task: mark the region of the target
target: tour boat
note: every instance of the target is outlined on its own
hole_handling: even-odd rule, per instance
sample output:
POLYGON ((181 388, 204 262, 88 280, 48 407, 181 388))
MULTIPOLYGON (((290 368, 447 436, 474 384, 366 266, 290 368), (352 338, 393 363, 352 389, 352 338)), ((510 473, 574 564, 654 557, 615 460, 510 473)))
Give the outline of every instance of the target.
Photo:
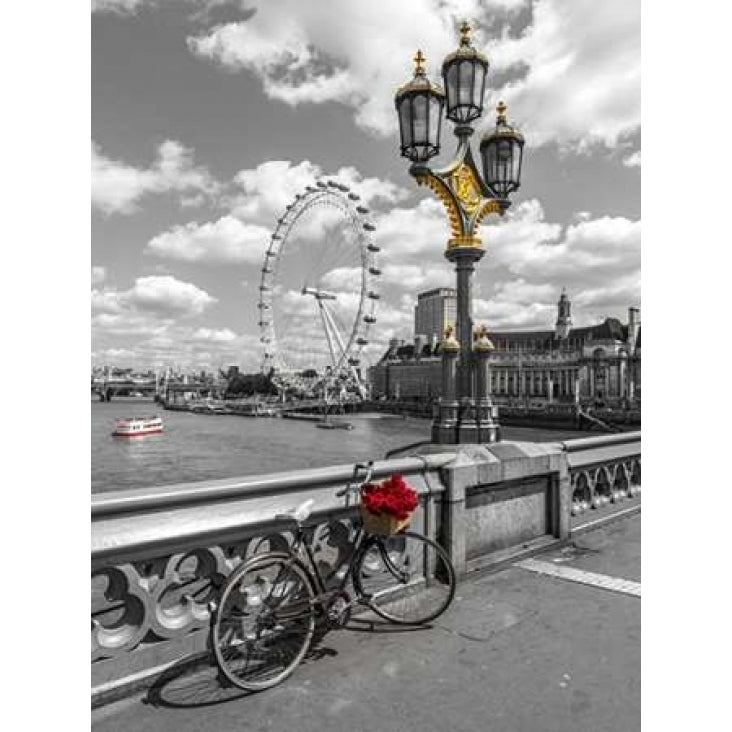
POLYGON ((161 433, 163 429, 162 419, 157 416, 150 416, 148 417, 135 417, 128 419, 123 419, 117 420, 115 430, 112 434, 116 436, 132 437, 143 436, 151 434, 161 433))

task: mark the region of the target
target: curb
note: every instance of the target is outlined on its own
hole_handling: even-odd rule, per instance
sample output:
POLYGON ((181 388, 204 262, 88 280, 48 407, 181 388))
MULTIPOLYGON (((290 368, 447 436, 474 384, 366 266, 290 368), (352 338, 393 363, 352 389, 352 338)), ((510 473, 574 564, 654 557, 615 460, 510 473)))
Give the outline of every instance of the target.
POLYGON ((631 517, 641 512, 641 503, 627 508, 616 511, 607 515, 570 528, 570 539, 578 535, 596 530, 616 521, 631 517))

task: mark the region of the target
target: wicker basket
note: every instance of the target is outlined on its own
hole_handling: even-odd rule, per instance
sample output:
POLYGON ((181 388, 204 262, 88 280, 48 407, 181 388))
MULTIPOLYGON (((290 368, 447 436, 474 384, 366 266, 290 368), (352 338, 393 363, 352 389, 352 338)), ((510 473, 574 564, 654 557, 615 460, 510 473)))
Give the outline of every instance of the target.
POLYGON ((368 533, 377 535, 386 536, 395 534, 409 526, 412 516, 411 514, 406 520, 400 520, 392 516, 385 514, 377 514, 369 511, 360 503, 360 511, 364 528, 368 533))

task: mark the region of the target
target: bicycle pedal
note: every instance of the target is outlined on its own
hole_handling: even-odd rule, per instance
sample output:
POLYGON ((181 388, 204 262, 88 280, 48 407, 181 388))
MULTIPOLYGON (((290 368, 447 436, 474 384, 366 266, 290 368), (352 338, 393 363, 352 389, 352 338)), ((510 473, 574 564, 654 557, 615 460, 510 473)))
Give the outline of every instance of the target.
POLYGON ((207 605, 207 606, 209 613, 214 614, 216 611, 218 607, 217 603, 214 601, 209 601, 207 605))

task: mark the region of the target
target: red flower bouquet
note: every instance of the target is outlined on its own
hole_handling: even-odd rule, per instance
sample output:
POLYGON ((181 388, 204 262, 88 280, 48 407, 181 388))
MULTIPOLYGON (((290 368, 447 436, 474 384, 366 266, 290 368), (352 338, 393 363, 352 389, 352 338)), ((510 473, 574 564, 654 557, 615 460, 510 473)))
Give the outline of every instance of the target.
POLYGON ((381 483, 366 485, 362 493, 361 512, 365 529, 370 533, 379 534, 393 534, 408 526, 412 515, 418 504, 418 493, 406 483, 401 475, 396 474, 381 483))

